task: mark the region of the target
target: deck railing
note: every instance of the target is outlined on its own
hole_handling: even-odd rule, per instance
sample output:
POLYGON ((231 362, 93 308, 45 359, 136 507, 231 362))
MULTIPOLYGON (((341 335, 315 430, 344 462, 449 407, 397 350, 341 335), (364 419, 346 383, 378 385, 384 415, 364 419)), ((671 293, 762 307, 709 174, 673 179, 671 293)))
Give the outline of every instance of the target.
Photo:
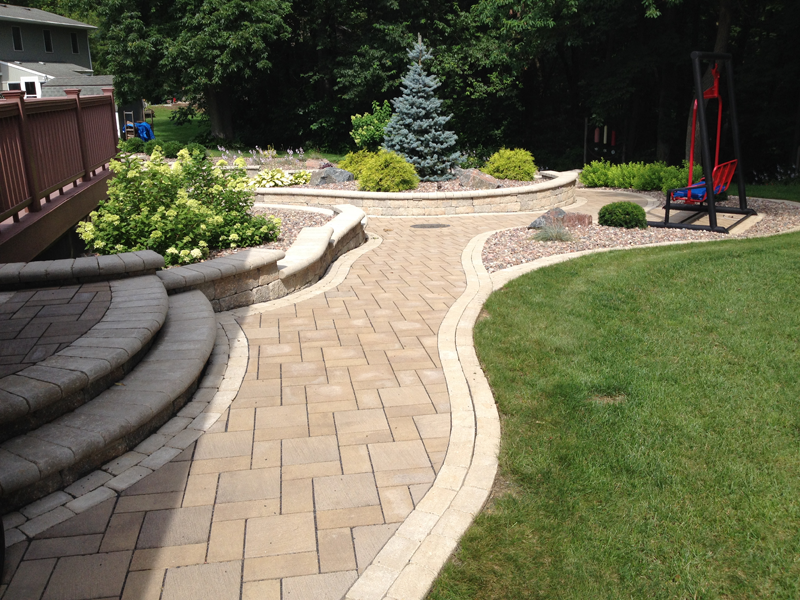
POLYGON ((66 89, 66 97, 36 99, 25 101, 23 91, 2 91, 5 100, 0 100, 0 222, 11 217, 19 223, 19 212, 26 208, 33 213, 42 209, 42 201, 49 202, 53 193, 78 180, 89 181, 96 170, 116 155, 117 132, 113 88, 103 88, 103 95, 80 97, 79 89, 66 89))

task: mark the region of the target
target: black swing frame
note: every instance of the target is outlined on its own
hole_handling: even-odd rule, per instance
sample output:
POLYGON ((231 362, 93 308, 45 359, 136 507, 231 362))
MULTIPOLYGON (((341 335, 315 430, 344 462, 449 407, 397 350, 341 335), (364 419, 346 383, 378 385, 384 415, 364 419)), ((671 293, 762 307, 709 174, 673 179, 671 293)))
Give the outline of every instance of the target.
POLYGON ((756 211, 747 206, 747 202, 743 168, 733 80, 732 55, 725 53, 714 53, 694 51, 691 55, 700 134, 704 177, 707 195, 706 201, 700 204, 678 203, 669 201, 674 190, 667 191, 666 197, 664 221, 647 222, 650 227, 657 227, 702 230, 728 234, 730 229, 751 215, 757 215, 756 211), (727 83, 729 109, 734 155, 737 161, 736 174, 739 196, 739 207, 716 207, 713 178, 713 170, 701 73, 701 62, 711 62, 724 63, 727 83), (717 225, 717 213, 744 215, 728 228, 717 225), (682 222, 672 223, 669 219, 671 210, 699 213, 682 222), (702 217, 702 213, 708 213, 709 225, 698 225, 691 222, 702 217))

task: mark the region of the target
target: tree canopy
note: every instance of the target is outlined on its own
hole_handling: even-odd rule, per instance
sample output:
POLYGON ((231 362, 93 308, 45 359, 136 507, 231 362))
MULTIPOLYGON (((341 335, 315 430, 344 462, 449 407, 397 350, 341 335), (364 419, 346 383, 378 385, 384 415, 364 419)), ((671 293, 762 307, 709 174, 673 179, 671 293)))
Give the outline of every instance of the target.
POLYGON ((686 124, 693 92, 689 52, 724 48, 733 54, 745 160, 751 171, 760 172, 796 162, 800 136, 800 37, 794 33, 800 24, 800 4, 793 0, 424 0, 409 2, 358 0, 252 0, 129 0, 28 0, 33 5, 77 17, 88 13, 101 28, 102 49, 99 59, 116 77, 118 91, 125 97, 142 97, 155 101, 175 95, 185 96, 207 110, 218 134, 235 137, 246 143, 343 149, 350 144, 350 116, 398 95, 407 50, 420 33, 434 56, 428 67, 442 84, 437 91, 462 149, 485 155, 502 145, 530 149, 544 168, 573 168, 581 165, 585 119, 592 126, 607 125, 616 132, 628 160, 663 160, 678 164, 685 156, 686 124))

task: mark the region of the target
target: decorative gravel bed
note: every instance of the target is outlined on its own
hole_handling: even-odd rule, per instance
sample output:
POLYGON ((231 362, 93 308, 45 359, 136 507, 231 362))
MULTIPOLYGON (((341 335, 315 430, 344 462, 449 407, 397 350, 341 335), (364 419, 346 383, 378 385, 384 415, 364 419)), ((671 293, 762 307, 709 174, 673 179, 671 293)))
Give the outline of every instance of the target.
POLYGON ((486 241, 482 254, 483 263, 489 273, 548 256, 601 248, 627 247, 655 243, 681 241, 698 241, 737 238, 750 238, 774 234, 800 227, 800 205, 750 198, 747 203, 765 218, 741 234, 722 234, 703 231, 660 228, 649 228, 645 230, 616 228, 593 225, 584 228, 578 227, 570 229, 576 239, 572 242, 538 242, 530 239, 535 232, 524 227, 497 232, 486 241))
MULTIPOLYGON (((456 179, 446 181, 440 182, 421 182, 416 189, 409 190, 405 190, 401 193, 423 193, 473 191, 479 189, 464 186, 456 179)), ((352 191, 358 191, 357 180, 347 182, 323 185, 318 186, 304 185, 292 186, 292 188, 303 188, 333 190, 352 191)), ((533 185, 545 181, 545 178, 538 178, 532 181, 500 180, 501 188, 519 187, 533 185)))
MULTIPOLYGON (((250 212, 255 215, 271 215, 281 219, 281 231, 280 236, 276 241, 254 247, 262 249, 273 249, 286 251, 294 242, 303 227, 318 227, 324 225, 333 219, 334 215, 329 215, 315 212, 286 209, 274 209, 255 207, 250 212)), ((239 249, 224 249, 210 252, 209 259, 217 258, 235 253, 239 249)))

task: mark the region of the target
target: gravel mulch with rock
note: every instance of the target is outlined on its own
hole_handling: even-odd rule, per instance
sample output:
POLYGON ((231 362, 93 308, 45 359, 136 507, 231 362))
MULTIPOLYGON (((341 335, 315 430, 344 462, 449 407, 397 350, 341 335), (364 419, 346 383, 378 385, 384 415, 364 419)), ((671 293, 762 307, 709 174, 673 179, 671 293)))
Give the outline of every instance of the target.
MULTIPOLYGON (((274 209, 255 207, 250 211, 254 215, 272 215, 282 220, 280 236, 276 241, 261 245, 253 248, 280 250, 286 251, 294 242, 301 230, 305 227, 319 227, 329 222, 335 216, 315 212, 287 209, 274 209)), ((209 259, 218 258, 235 253, 239 249, 225 249, 210 252, 209 259)))
MULTIPOLYGON (((406 190, 400 193, 422 193, 474 191, 479 188, 471 188, 463 186, 456 178, 448 181, 438 182, 421 182, 416 189, 406 190)), ((292 189, 301 188, 352 191, 358 191, 357 181, 351 181, 347 182, 337 183, 317 186, 305 185, 292 186, 292 189)), ((506 188, 519 187, 532 185, 546 181, 542 178, 538 178, 533 181, 498 180, 501 185, 501 189, 506 188)))
POLYGON ((800 205, 789 204, 760 199, 748 199, 748 204, 764 217, 760 222, 740 234, 723 234, 704 231, 658 228, 649 228, 645 230, 616 228, 594 225, 569 229, 576 239, 571 242, 539 242, 530 239, 536 231, 523 227, 497 232, 486 241, 482 254, 483 263, 489 273, 549 256, 602 248, 622 248, 647 244, 682 241, 699 241, 757 237, 774 234, 800 227, 800 205))

